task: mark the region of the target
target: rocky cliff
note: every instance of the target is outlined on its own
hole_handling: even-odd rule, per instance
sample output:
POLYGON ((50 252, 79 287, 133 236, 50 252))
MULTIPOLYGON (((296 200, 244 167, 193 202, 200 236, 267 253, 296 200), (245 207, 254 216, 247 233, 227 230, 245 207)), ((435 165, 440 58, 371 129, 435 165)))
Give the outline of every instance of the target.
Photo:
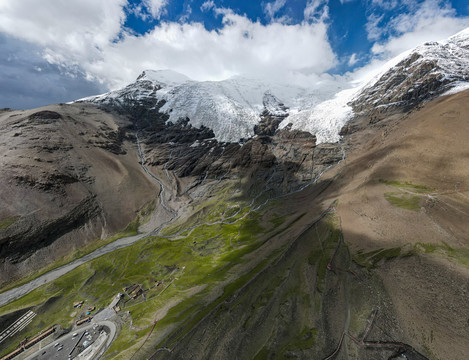
POLYGON ((439 96, 455 86, 469 81, 469 32, 467 29, 453 36, 447 40, 436 42, 428 42, 397 57, 392 62, 397 64, 392 66, 379 76, 374 79, 361 90, 350 103, 356 115, 369 117, 373 121, 377 121, 385 116, 395 113, 408 111, 421 104, 439 96))

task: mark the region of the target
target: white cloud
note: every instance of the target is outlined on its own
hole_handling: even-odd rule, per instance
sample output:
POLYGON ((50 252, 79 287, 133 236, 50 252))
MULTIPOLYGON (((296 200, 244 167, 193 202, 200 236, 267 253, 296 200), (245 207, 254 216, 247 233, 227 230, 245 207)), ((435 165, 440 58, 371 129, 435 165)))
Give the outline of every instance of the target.
POLYGON ((187 22, 192 13, 192 8, 189 3, 186 7, 184 14, 179 17, 179 22, 187 22))
POLYGON ((127 4, 125 9, 129 12, 145 21, 146 21, 152 18, 155 19, 160 19, 163 14, 167 13, 165 8, 168 3, 168 0, 141 0, 141 3, 137 4, 127 4))
POLYGON ((286 2, 286 0, 276 0, 272 2, 268 2, 264 7, 264 12, 268 19, 272 21, 279 10, 280 10, 285 6, 286 2))
POLYGON ((400 1, 398 0, 373 0, 370 2, 374 5, 388 10, 396 8, 400 3, 400 1))
MULTIPOLYGON (((411 13, 403 13, 393 18, 386 25, 378 26, 381 19, 373 19, 378 21, 373 25, 369 25, 368 30, 375 29, 376 35, 391 34, 386 40, 375 43, 372 49, 373 54, 378 54, 386 58, 390 58, 397 55, 406 50, 410 49, 428 41, 444 39, 461 30, 469 26, 469 17, 456 17, 456 12, 448 3, 437 0, 426 0, 417 7, 411 13)), ((369 33, 369 37, 373 39, 376 37, 369 33)))
POLYGON ((212 0, 208 0, 210 1, 205 1, 201 6, 200 8, 202 12, 208 11, 216 7, 214 1, 212 0))
POLYGON ((57 0, 47 1, 24 0, 20 1, 10 0, 2 0, 0 4, 0 32, 16 37, 34 44, 42 46, 49 56, 66 63, 75 65, 81 61, 84 53, 89 58, 99 58, 102 49, 108 47, 110 42, 118 36, 125 18, 123 7, 127 0, 105 0, 101 1, 89 0, 61 1, 57 0))
POLYGON ((309 0, 304 10, 304 19, 307 21, 325 21, 328 17, 328 13, 329 9, 327 5, 329 0, 309 0))
MULTIPOLYGON (((330 68, 335 62, 335 57, 327 40, 326 32, 327 28, 325 24, 315 24, 285 25, 274 23, 265 26, 257 22, 252 22, 246 17, 227 12, 223 16, 223 28, 216 31, 207 31, 200 23, 186 24, 164 23, 143 37, 126 36, 120 43, 111 47, 104 53, 102 62, 94 62, 89 70, 96 75, 116 71, 116 67, 127 69, 124 73, 134 73, 146 68, 171 68, 195 79, 220 79, 239 74, 280 78, 296 71, 308 74, 320 74, 330 68), (144 61, 141 54, 146 54, 144 61)), ((111 73, 105 77, 112 77, 111 73)))
POLYGON ((238 75, 274 78, 280 80, 311 81, 335 65, 337 59, 327 39, 327 24, 321 21, 291 25, 283 24, 276 21, 266 25, 235 13, 229 9, 216 8, 214 3, 209 2, 202 6, 206 9, 214 8, 216 14, 222 17, 222 28, 210 32, 200 23, 189 23, 163 22, 144 35, 135 35, 123 28, 126 0, 78 0, 38 2, 34 0, 1 0, 0 5, 0 32, 12 35, 41 47, 44 59, 70 73, 83 71, 89 79, 99 80, 112 89, 134 80, 142 70, 171 68, 198 80, 216 80, 238 75))
POLYGON ((367 22, 365 26, 367 32, 367 36, 368 40, 374 41, 380 39, 383 34, 386 30, 381 27, 380 28, 380 23, 383 19, 384 15, 379 15, 372 13, 367 18, 367 22))
POLYGON ((153 18, 158 19, 160 18, 163 13, 164 15, 165 8, 168 2, 167 0, 143 0, 143 3, 153 18))
POLYGON ((355 65, 358 61, 357 55, 358 54, 354 53, 350 56, 348 63, 349 66, 351 66, 355 65))

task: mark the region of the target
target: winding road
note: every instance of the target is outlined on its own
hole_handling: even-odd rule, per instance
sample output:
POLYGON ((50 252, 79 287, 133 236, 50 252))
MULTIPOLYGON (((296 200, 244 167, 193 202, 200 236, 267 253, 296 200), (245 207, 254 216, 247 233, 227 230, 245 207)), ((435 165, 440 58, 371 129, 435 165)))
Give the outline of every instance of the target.
MULTIPOLYGON (((37 288, 53 281, 73 270, 79 266, 108 253, 127 247, 144 238, 154 235, 165 223, 149 233, 144 233, 132 236, 121 238, 67 264, 50 271, 43 275, 25 284, 4 292, 0 294, 0 306, 5 305, 21 297, 26 295, 37 288)), ((153 174, 149 170, 145 165, 145 159, 142 151, 139 137, 137 132, 136 136, 138 152, 140 163, 145 172, 160 185, 161 190, 158 195, 162 207, 172 215, 170 221, 176 217, 174 210, 168 208, 165 202, 164 196, 165 188, 163 183, 153 174)))
MULTIPOLYGON (((0 307, 26 295, 41 286, 51 282, 57 279, 85 263, 111 252, 127 247, 140 240, 148 237, 157 235, 163 227, 177 216, 177 212, 173 209, 169 208, 164 197, 165 191, 165 187, 162 181, 153 174, 145 165, 145 158, 142 150, 138 132, 137 130, 136 136, 138 153, 141 165, 145 172, 160 185, 161 189, 158 195, 158 198, 162 207, 171 214, 171 218, 163 223, 152 231, 132 236, 121 238, 67 264, 50 271, 34 279, 27 283, 7 291, 0 293, 0 307)), ((175 237, 187 231, 192 230, 200 226, 209 226, 219 224, 233 224, 243 219, 251 213, 259 210, 270 202, 302 191, 311 185, 317 182, 327 169, 312 181, 295 190, 288 193, 269 198, 255 207, 254 203, 270 188, 267 188, 256 196, 247 206, 249 210, 245 215, 235 218, 241 211, 243 207, 232 215, 215 222, 207 223, 200 223, 189 227, 167 237, 175 237), (230 222, 234 217, 235 219, 230 222)))

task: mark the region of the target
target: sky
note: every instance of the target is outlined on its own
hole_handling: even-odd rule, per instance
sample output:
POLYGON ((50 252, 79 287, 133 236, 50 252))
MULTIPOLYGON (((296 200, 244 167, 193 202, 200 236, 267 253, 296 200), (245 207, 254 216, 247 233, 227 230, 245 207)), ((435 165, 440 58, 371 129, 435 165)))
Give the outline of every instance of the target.
POLYGON ((235 76, 258 78, 306 87, 328 86, 328 84, 348 84, 365 76, 393 57, 424 42, 444 39, 469 26, 469 3, 465 0, 269 0, 262 1, 238 0, 0 0, 0 107, 31 108, 53 103, 65 102, 119 88, 133 81, 145 69, 171 69, 182 73, 196 80, 220 80, 235 76))

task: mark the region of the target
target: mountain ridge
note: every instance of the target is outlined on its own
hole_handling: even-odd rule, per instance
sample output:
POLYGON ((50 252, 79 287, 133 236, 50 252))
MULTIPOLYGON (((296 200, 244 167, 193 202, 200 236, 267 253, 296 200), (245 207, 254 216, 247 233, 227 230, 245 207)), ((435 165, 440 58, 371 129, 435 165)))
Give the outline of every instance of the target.
POLYGON ((168 116, 167 122, 175 123, 182 119, 189 119, 189 123, 196 128, 203 126, 212 130, 217 140, 221 142, 241 142, 255 136, 254 127, 260 123, 262 113, 266 110, 265 97, 269 94, 274 97, 276 102, 290 109, 282 114, 285 118, 278 127, 281 129, 292 123, 292 129, 309 132, 316 137, 318 143, 339 141, 342 127, 356 116, 365 116, 378 117, 382 114, 394 111, 406 111, 423 102, 443 94, 450 89, 469 82, 469 28, 442 41, 425 43, 401 54, 387 62, 372 79, 363 80, 360 84, 336 93, 325 93, 318 95, 312 87, 308 89, 271 83, 260 80, 237 77, 219 81, 194 81, 184 75, 171 70, 154 71, 146 70, 132 83, 123 88, 100 95, 77 100, 79 102, 88 102, 116 107, 130 101, 144 101, 155 110, 168 116), (405 74, 412 74, 411 79, 405 74))

